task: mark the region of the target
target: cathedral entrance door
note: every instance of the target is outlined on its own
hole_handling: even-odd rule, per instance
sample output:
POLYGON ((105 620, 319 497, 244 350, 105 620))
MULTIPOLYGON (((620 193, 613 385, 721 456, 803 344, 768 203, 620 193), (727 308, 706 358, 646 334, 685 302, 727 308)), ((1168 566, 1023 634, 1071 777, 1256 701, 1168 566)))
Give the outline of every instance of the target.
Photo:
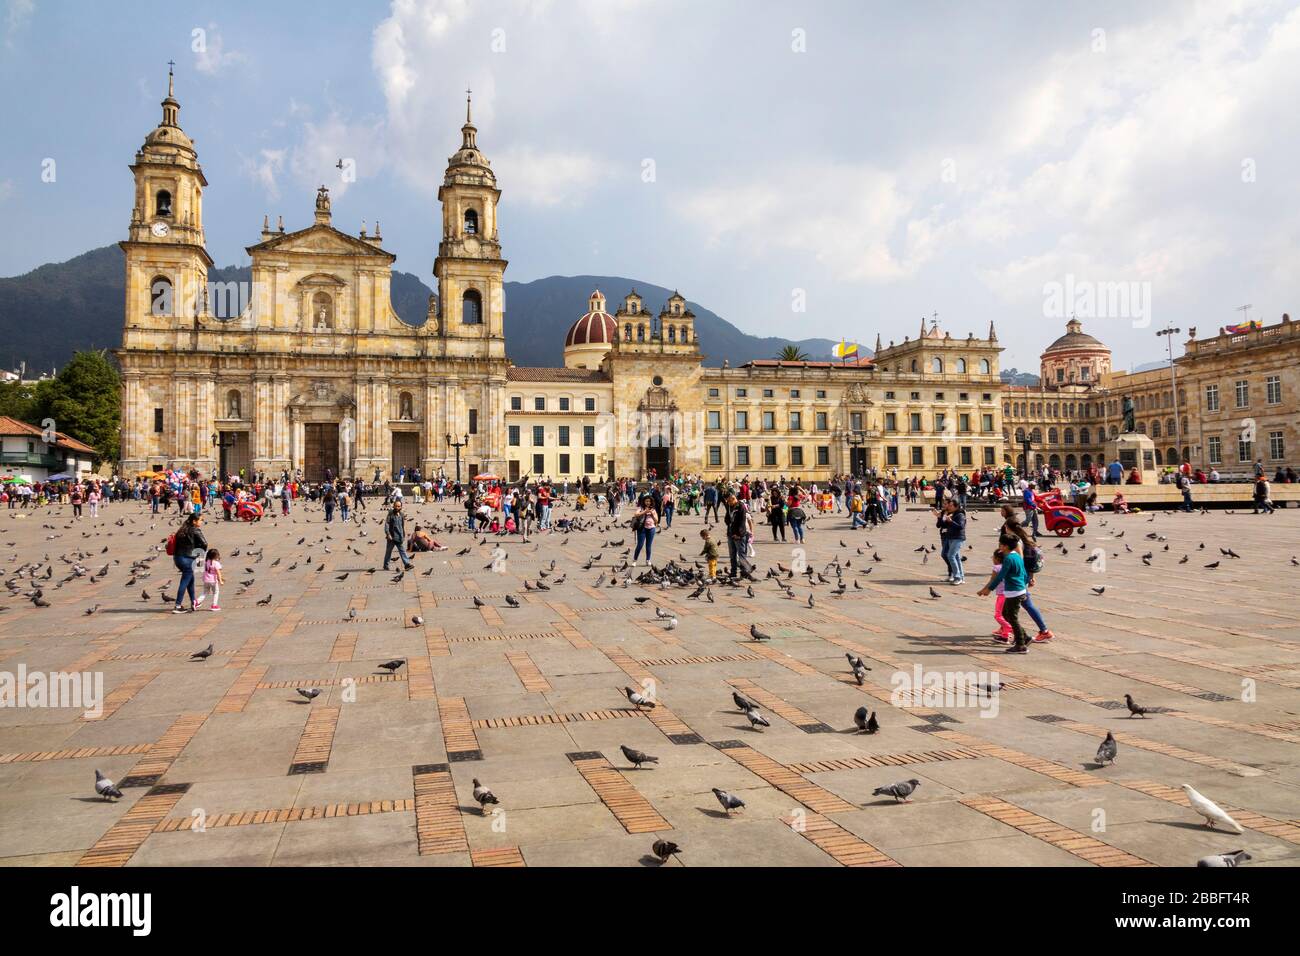
POLYGON ((415 432, 393 432, 392 437, 392 452, 391 475, 396 476, 404 467, 408 475, 419 465, 419 434, 415 432))
POLYGON ((337 477, 339 471, 339 427, 337 423, 318 423, 310 422, 304 424, 304 476, 308 482, 324 481, 327 468, 337 477))
POLYGON ((657 444, 653 440, 645 449, 645 471, 648 478, 652 470, 657 479, 667 478, 671 473, 671 446, 667 444, 657 444))

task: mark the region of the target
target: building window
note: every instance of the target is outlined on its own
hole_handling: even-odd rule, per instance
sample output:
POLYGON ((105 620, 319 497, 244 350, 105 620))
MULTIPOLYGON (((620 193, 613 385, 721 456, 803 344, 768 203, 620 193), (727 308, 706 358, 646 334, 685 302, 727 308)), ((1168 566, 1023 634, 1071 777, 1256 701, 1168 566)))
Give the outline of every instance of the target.
POLYGON ((477 235, 478 231, 478 216, 477 211, 471 208, 466 210, 464 216, 464 231, 465 235, 470 236, 477 235))
POLYGON ((1063 367, 1056 367, 1056 381, 1060 383, 1064 382, 1065 377, 1065 373, 1063 367))
POLYGON ((762 398, 770 398, 774 397, 774 390, 769 388, 764 388, 762 391, 762 398))
POLYGON ((584 474, 591 475, 595 473, 595 455, 590 453, 584 455, 584 474))
POLYGON ((886 449, 886 465, 896 467, 899 463, 899 450, 897 446, 888 446, 886 449))
POLYGON ((511 424, 508 428, 508 445, 515 447, 520 446, 521 442, 520 433, 520 426, 511 424))
POLYGON ((850 429, 855 432, 864 430, 863 427, 863 414, 860 412, 850 412, 850 429))
POLYGON ((1243 439, 1238 439, 1238 459, 1239 463, 1249 463, 1252 459, 1252 443, 1243 439))
POLYGON ((1213 465, 1217 465, 1222 463, 1222 439, 1218 436, 1210 436, 1208 439, 1208 450, 1209 462, 1213 465))
POLYGON ((510 407, 512 411, 521 411, 522 407, 522 396, 510 396, 510 407))
POLYGON ((629 343, 632 339, 632 327, 630 323, 625 324, 623 339, 629 343))
POLYGON ((948 466, 948 448, 940 446, 935 449, 935 466, 948 466))
POLYGON ((583 428, 583 445, 586 447, 595 447, 595 426, 586 424, 583 428))
POLYGON ((157 192, 155 198, 155 215, 159 217, 172 217, 172 198, 171 193, 164 189, 157 192))
POLYGON ((892 391, 886 391, 884 396, 886 400, 895 400, 895 392, 891 390, 892 391))
POLYGON ((750 451, 749 446, 742 445, 736 447, 736 464, 739 466, 748 466, 750 462, 750 451))
POLYGON ((164 430, 164 410, 161 408, 154 408, 154 433, 162 433, 164 430))
POLYGON ((934 415, 934 430, 939 433, 944 433, 946 422, 946 414, 937 412, 934 415))
POLYGON ((827 467, 829 466, 830 451, 829 446, 817 446, 816 451, 816 457, 817 465, 827 467))
POLYGON ((935 392, 935 401, 945 401, 945 392, 935 392))
POLYGON ((982 359, 980 363, 980 374, 987 375, 991 373, 991 362, 987 359, 982 359))
POLYGON ((1279 431, 1274 431, 1269 433, 1269 440, 1270 460, 1279 461, 1284 458, 1284 439, 1283 432, 1279 431))
POLYGON ((818 399, 825 399, 827 396, 826 390, 822 389, 817 389, 819 390, 815 390, 815 397, 818 399))
POLYGON ((1273 405, 1280 404, 1282 400, 1282 390, 1281 381, 1279 376, 1269 376, 1266 380, 1266 400, 1268 404, 1273 405))
POLYGON ((470 289, 465 292, 462 298, 462 323, 466 325, 477 325, 482 324, 482 302, 481 297, 477 290, 470 289))
POLYGON ((748 411, 737 411, 735 414, 735 427, 737 431, 746 431, 748 428, 748 411))
POLYGON ((1240 380, 1235 383, 1235 408, 1246 408, 1249 404, 1249 385, 1248 380, 1240 380))
POLYGON ((534 411, 545 411, 546 407, 546 399, 542 396, 536 396, 534 400, 534 411))
POLYGON ((1074 431, 1070 428, 1066 428, 1063 434, 1064 444, 1069 445, 1074 445, 1074 431))
POLYGON ((719 398, 719 389, 714 387, 708 388, 708 398, 719 398))
POLYGON ((790 389, 790 397, 793 399, 797 399, 801 397, 800 389, 790 389))
POLYGON ((939 374, 943 374, 943 360, 937 357, 932 360, 931 366, 933 373, 939 374))
POLYGON ((559 474, 566 475, 570 474, 570 454, 564 453, 559 455, 559 474))
POLYGON ((1090 377, 1090 371, 1091 371, 1089 366, 1082 366, 1080 369, 1080 377, 1081 381, 1089 381, 1090 377))
POLYGON ((545 470, 544 455, 539 453, 533 455, 533 472, 540 476, 545 470))
POLYGON ((557 444, 561 447, 568 447, 570 444, 570 426, 562 425, 557 428, 557 444))
POLYGON ((559 410, 562 412, 566 412, 570 411, 571 403, 571 399, 567 397, 561 397, 558 399, 559 405, 559 410))
POLYGON ((534 447, 540 447, 545 445, 545 439, 544 426, 535 424, 532 428, 532 443, 534 447))
POLYGON ((150 288, 151 294, 150 314, 154 316, 169 316, 173 314, 173 287, 171 281, 163 276, 156 276, 151 282, 150 288))
POLYGON ((921 446, 912 446, 910 450, 912 466, 919 467, 924 465, 924 448, 921 446))
POLYGON ((468 416, 469 420, 468 433, 475 436, 478 432, 478 409, 468 409, 468 416))
POLYGON ((743 398, 747 397, 747 388, 736 388, 735 393, 735 398, 743 398))
POLYGON ((920 401, 920 391, 914 391, 910 393, 910 399, 913 401, 920 401))
MULTIPOLYGON (((1217 384, 1206 385, 1205 393, 1207 410, 1212 412, 1220 410, 1219 392, 1219 388, 1217 384)), ((1114 414, 1114 407, 1110 413, 1114 414)))
POLYGON ((796 411, 789 414, 789 430, 794 431, 802 431, 802 416, 801 412, 796 411))
POLYGON ((910 413, 909 418, 909 430, 914 433, 922 431, 921 417, 921 413, 910 413))
POLYGON ((804 463, 802 446, 792 446, 790 449, 790 463, 792 467, 802 467, 804 463))
POLYGON ((887 432, 893 432, 897 431, 897 415, 893 412, 888 412, 884 414, 884 430, 887 432))
POLYGON ((763 431, 770 431, 775 430, 775 413, 770 411, 763 411, 761 419, 763 431))
POLYGON ((763 465, 766 467, 772 467, 776 466, 777 460, 777 451, 776 446, 767 445, 763 447, 762 451, 763 455, 763 465))
POLYGON ((990 446, 985 446, 983 454, 983 464, 991 466, 995 464, 995 449, 990 446))
POLYGON ((707 412, 707 427, 711 430, 721 430, 721 412, 714 410, 707 412))
POLYGON ((826 412, 815 412, 815 430, 820 431, 828 431, 828 417, 826 412))
POLYGON ((958 358, 956 362, 956 371, 960 374, 965 374, 967 371, 967 361, 963 358, 958 358))
POLYGON ((722 447, 717 445, 711 445, 708 450, 708 459, 710 467, 721 467, 722 463, 722 447))
POLYGON ((969 433, 971 429, 970 415, 967 413, 961 413, 958 418, 958 430, 963 433, 969 433))
POLYGON ((593 397, 586 397, 584 400, 584 410, 587 412, 594 412, 596 409, 596 399, 593 397))

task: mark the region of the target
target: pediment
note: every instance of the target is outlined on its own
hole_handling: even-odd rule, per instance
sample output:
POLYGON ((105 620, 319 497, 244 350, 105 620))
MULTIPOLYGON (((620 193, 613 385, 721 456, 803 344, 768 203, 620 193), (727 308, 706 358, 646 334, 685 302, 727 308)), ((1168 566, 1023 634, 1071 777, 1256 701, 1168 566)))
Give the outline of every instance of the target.
POLYGON ((299 231, 275 236, 257 245, 248 247, 247 252, 252 256, 263 254, 336 255, 361 256, 395 261, 396 256, 378 248, 370 243, 335 229, 331 226, 319 223, 299 231))

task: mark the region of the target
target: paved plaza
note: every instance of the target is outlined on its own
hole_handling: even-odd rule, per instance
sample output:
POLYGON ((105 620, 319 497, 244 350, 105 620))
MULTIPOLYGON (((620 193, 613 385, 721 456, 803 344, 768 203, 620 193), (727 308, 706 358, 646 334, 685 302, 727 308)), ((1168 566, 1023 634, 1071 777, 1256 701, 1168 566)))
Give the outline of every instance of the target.
MULTIPOLYGON (((947 587, 929 511, 905 511, 884 527, 850 532, 846 515, 816 518, 802 556, 760 527, 753 592, 721 585, 692 600, 692 589, 623 583, 632 532, 594 515, 588 531, 488 539, 437 530, 450 551, 421 554, 399 582, 383 570, 379 503, 361 523, 324 525, 320 511, 300 504, 292 518, 205 527, 227 570, 222 611, 176 616, 158 594, 174 594, 177 575, 160 545, 175 521, 128 502, 73 524, 69 508, 0 512, 0 568, 6 581, 33 564, 0 601, 0 672, 28 678, 0 715, 0 862, 11 865, 419 865, 450 866, 659 865, 650 848, 658 837, 680 845, 666 866, 1188 866, 1204 855, 1246 849, 1254 866, 1300 864, 1300 532, 1300 511, 1091 516, 1086 536, 1044 540, 1051 550, 1033 593, 1057 639, 1010 656, 991 640, 993 600, 975 594, 990 567, 998 521, 993 511, 972 512, 965 587, 947 587), (38 706, 32 674, 103 674, 100 708, 38 706), (1211 831, 1187 803, 1185 783, 1229 813, 1245 832, 1211 831), (828 582, 780 573, 792 596, 764 575, 769 567, 799 568, 802 559, 828 582), (872 791, 908 779, 921 782, 907 803, 872 791), (1115 764, 1098 768, 1094 755, 1109 730, 1119 744, 1115 764), (96 768, 122 788, 118 802, 95 796, 96 768), (879 733, 857 733, 853 714, 862 705, 877 714, 879 733), (770 727, 751 726, 732 694, 754 701, 770 727), (475 777, 499 799, 482 812, 473 795, 475 777), (724 813, 714 787, 743 799, 745 808, 724 813), (634 770, 621 745, 659 758, 634 770), (859 655, 870 669, 859 686, 845 655, 859 655), (633 707, 625 686, 654 698, 652 711, 633 707), (22 593, 39 586, 50 607, 38 607, 22 593), (1131 719, 1125 693, 1152 713, 1131 719), (130 566, 156 553, 146 577, 130 566), (995 697, 976 685, 1002 681, 995 697), (772 637, 755 643, 751 624, 772 637)), ((703 519, 686 516, 659 533, 654 560, 696 560, 703 519)), ((441 526, 464 517, 454 505, 412 505, 416 518, 441 526)))

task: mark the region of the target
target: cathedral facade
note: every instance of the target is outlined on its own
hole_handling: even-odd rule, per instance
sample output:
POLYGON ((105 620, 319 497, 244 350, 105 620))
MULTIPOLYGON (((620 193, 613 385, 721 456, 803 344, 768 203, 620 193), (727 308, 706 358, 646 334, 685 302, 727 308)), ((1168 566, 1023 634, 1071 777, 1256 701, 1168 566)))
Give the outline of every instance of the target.
POLYGON ((126 295, 123 343, 122 468, 127 474, 174 466, 224 474, 291 471, 316 481, 328 473, 371 477, 419 467, 424 474, 534 476, 573 480, 675 473, 819 477, 872 467, 928 476, 946 467, 967 469, 1006 461, 997 334, 955 336, 922 319, 916 338, 876 345, 875 358, 841 362, 773 360, 706 368, 691 309, 679 293, 658 305, 628 289, 614 310, 597 289, 566 335, 563 368, 518 367, 508 360, 504 335, 503 257, 497 212, 501 193, 469 112, 439 190, 441 233, 433 266, 437 290, 422 326, 405 324, 390 305, 392 254, 384 249, 379 224, 354 235, 334 227, 328 189, 319 188, 309 225, 292 231, 264 220, 259 243, 247 247, 253 276, 246 293, 210 279, 203 225, 205 178, 194 143, 181 128, 171 81, 160 121, 134 157, 134 206, 126 241, 126 295))

